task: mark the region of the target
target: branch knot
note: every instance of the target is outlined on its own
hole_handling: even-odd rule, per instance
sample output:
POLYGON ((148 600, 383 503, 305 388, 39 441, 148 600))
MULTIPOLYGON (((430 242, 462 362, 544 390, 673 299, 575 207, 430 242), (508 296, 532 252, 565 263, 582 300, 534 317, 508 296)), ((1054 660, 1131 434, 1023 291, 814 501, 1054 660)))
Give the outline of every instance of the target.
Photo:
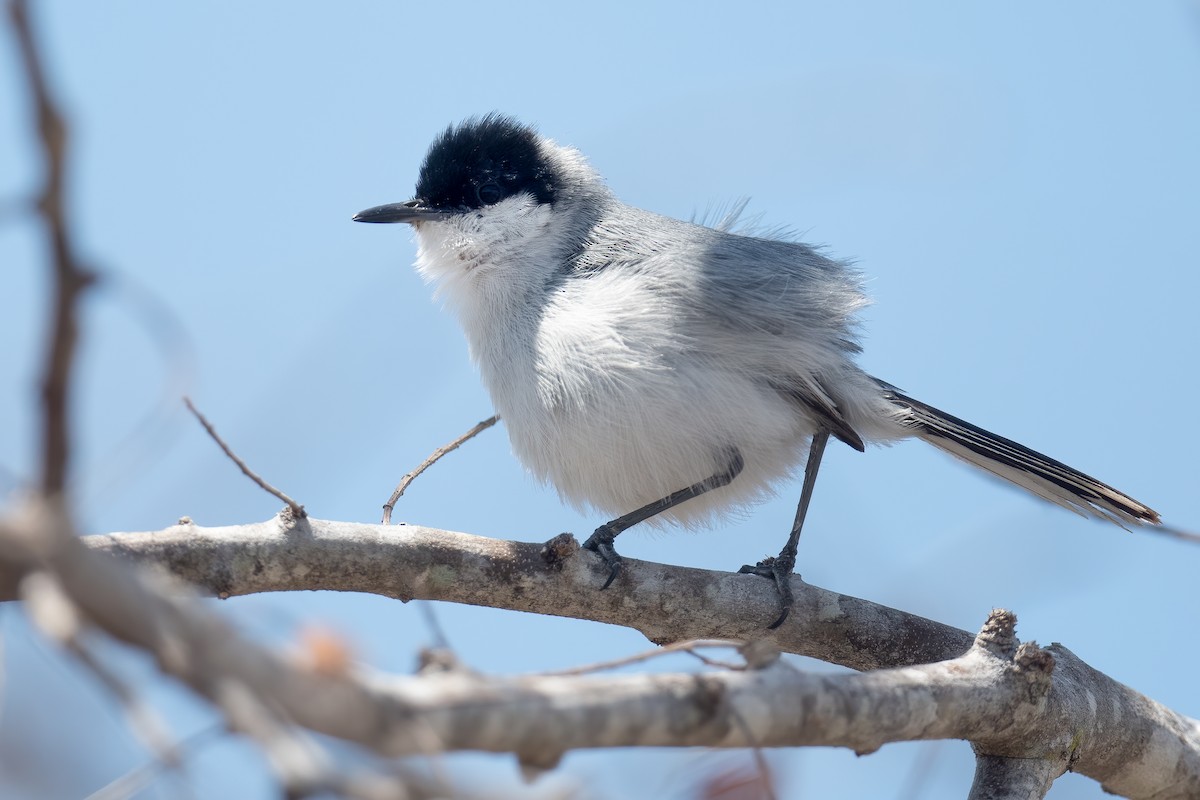
POLYGON ((1016 616, 1013 612, 1003 609, 992 609, 984 625, 974 640, 974 646, 990 653, 1005 660, 1010 660, 1016 655, 1018 642, 1015 634, 1016 616))
POLYGON ((1014 659, 1014 669, 1017 676, 1027 684, 1030 702, 1036 702, 1044 698, 1050 691, 1055 663, 1054 656, 1047 650, 1040 648, 1034 641, 1020 644, 1014 659))

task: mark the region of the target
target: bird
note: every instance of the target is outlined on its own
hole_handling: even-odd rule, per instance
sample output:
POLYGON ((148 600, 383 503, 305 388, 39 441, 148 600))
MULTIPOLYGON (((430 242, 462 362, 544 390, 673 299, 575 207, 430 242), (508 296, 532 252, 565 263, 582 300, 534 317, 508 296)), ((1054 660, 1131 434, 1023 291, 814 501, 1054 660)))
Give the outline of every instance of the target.
POLYGON ((509 434, 514 455, 539 480, 553 485, 566 502, 610 516, 584 543, 607 567, 606 590, 622 571, 614 539, 640 522, 693 525, 711 522, 768 496, 805 466, 794 523, 780 553, 738 570, 774 581, 780 610, 770 629, 784 623, 793 604, 791 577, 822 457, 830 437, 862 453, 866 446, 916 438, 1068 510, 1124 526, 1161 524, 1159 514, 1138 500, 1055 459, 919 401, 856 365, 861 343, 859 312, 867 303, 860 273, 848 263, 791 237, 678 220, 622 203, 580 152, 551 139, 513 117, 494 112, 449 125, 434 139, 421 163, 413 199, 371 207, 352 216, 363 223, 408 223, 416 233, 416 269, 458 317, 480 375, 509 434))

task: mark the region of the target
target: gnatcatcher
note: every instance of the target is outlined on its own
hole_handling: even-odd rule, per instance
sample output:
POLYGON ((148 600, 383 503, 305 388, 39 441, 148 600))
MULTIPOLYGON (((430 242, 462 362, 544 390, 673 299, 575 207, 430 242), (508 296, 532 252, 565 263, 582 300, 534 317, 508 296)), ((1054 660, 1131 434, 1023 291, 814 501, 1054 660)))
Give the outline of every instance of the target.
POLYGON ((615 536, 650 517, 691 523, 756 500, 791 473, 808 452, 795 524, 780 554, 740 570, 774 580, 783 612, 771 627, 781 625, 790 610, 797 545, 826 443, 831 435, 855 449, 914 436, 1064 508, 1119 524, 1158 524, 1159 514, 1129 496, 1056 460, 916 400, 859 369, 855 313, 867 303, 856 271, 800 242, 750 236, 671 219, 621 203, 576 150, 559 145, 509 117, 493 114, 450 126, 433 142, 420 169, 414 200, 370 208, 354 216, 356 222, 411 223, 419 246, 416 269, 448 299, 465 330, 470 349, 521 462, 539 479, 552 483, 566 500, 614 515, 583 544, 607 564, 606 589, 620 572, 615 536))

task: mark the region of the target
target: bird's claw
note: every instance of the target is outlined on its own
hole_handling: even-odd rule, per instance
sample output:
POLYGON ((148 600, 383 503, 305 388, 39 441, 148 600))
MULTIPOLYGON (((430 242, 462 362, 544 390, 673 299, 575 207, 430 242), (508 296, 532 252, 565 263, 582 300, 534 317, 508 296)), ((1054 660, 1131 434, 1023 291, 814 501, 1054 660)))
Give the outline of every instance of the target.
POLYGON ((794 602, 794 598, 791 586, 791 578, 795 564, 795 557, 789 558, 784 553, 777 557, 768 557, 754 565, 743 565, 739 570, 739 574, 751 574, 770 579, 775 583, 781 611, 780 616, 767 629, 774 630, 780 627, 788 618, 794 602))
POLYGON ((583 548, 594 552, 602 558, 609 570, 609 575, 600 590, 607 589, 620 573, 622 566, 622 560, 615 550, 614 543, 616 534, 612 532, 606 524, 599 527, 583 544, 583 548))

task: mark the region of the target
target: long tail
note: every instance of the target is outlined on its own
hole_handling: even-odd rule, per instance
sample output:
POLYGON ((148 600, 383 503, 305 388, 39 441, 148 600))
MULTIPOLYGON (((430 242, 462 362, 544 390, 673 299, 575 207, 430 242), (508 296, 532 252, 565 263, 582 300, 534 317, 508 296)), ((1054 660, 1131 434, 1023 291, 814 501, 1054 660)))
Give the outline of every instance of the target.
POLYGON ((885 397, 908 413, 905 422, 917 437, 956 457, 1025 489, 1051 502, 1085 516, 1104 519, 1121 526, 1161 523, 1157 512, 1108 485, 1055 460, 1013 441, 982 429, 952 415, 906 396, 884 383, 885 397))

